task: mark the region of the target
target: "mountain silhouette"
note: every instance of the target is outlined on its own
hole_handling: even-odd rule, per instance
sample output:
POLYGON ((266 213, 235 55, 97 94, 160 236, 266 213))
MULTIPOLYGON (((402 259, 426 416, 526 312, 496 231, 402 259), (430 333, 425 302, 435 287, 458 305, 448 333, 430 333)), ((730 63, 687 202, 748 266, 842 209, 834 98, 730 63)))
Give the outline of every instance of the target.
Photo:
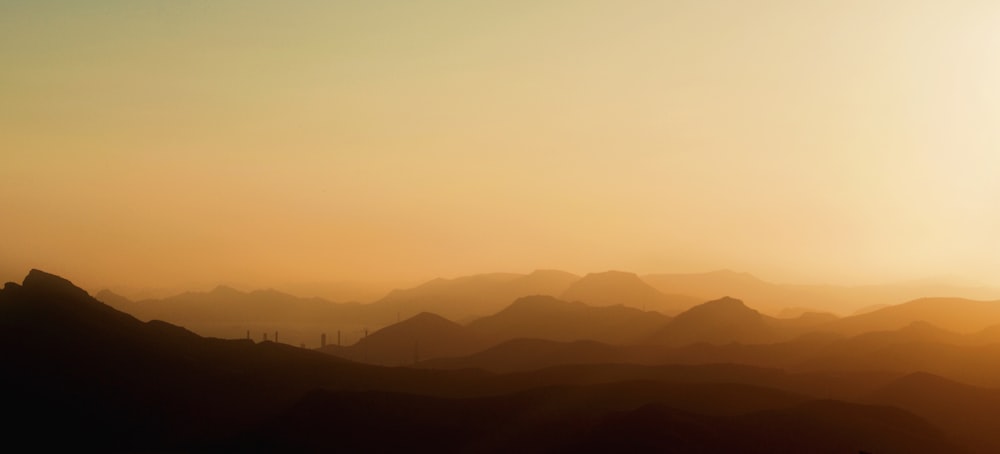
POLYGON ((483 349, 495 343, 487 337, 435 314, 424 312, 375 332, 347 348, 333 345, 320 349, 322 352, 352 360, 372 364, 394 366, 411 365, 421 360, 442 357, 463 356, 483 349))
POLYGON ((313 385, 295 376, 303 368, 331 377, 340 376, 346 364, 317 353, 270 343, 255 346, 252 342, 202 338, 184 329, 159 321, 142 322, 96 300, 68 280, 33 269, 20 285, 8 282, 0 293, 0 354, 4 358, 6 373, 0 375, 4 389, 19 391, 5 397, 5 411, 19 417, 7 423, 10 437, 24 437, 40 449, 72 442, 74 446, 100 446, 106 450, 164 449, 221 437, 274 409, 313 385), (58 428, 60 437, 45 437, 38 433, 58 428))
POLYGON ((669 321, 669 317, 653 311, 645 312, 631 307, 616 306, 593 307, 583 303, 562 301, 550 296, 532 296, 521 298, 496 314, 473 321, 468 325, 469 329, 498 340, 507 340, 519 338, 531 338, 561 341, 590 340, 612 344, 629 343, 644 338, 669 321))
POLYGON ((852 315, 857 311, 883 305, 896 304, 932 295, 951 295, 964 298, 981 299, 996 298, 1000 293, 1000 289, 981 287, 961 286, 946 282, 922 281, 905 282, 896 284, 857 286, 774 284, 760 279, 752 275, 727 270, 702 273, 676 274, 653 274, 642 276, 643 280, 663 292, 690 295, 705 301, 729 295, 739 298, 751 306, 768 314, 777 315, 785 308, 799 308, 806 311, 827 312, 842 315, 852 315))
POLYGON ((1000 343, 1000 325, 992 325, 984 329, 969 336, 970 342, 974 344, 983 344, 1000 343))
POLYGON ((897 330, 889 331, 876 331, 859 334, 844 342, 846 344, 854 344, 865 345, 861 348, 871 348, 890 344, 911 343, 939 343, 953 345, 968 345, 973 341, 972 337, 945 330, 923 320, 913 322, 897 330))
POLYGON ((808 311, 800 313, 798 316, 786 318, 801 324, 812 326, 817 326, 838 320, 840 317, 828 312, 813 312, 808 311))
POLYGON ((858 309, 849 315, 860 315, 878 310, 892 306, 892 304, 887 304, 884 303, 880 304, 876 304, 858 309))
POLYGON ((737 295, 748 297, 763 293, 771 289, 774 285, 761 280, 748 273, 742 273, 729 270, 719 270, 704 273, 668 274, 652 274, 641 276, 642 280, 662 292, 687 294, 707 300, 719 299, 727 295, 737 295))
POLYGON ((26 325, 33 325, 42 320, 48 322, 44 328, 51 330, 65 329, 75 331, 93 329, 109 336, 121 336, 127 338, 138 322, 135 318, 115 310, 92 299, 87 292, 75 286, 68 280, 32 268, 20 285, 8 282, 0 294, 0 321, 9 334, 11 329, 21 334, 37 334, 26 332, 26 325), (14 321, 23 321, 25 326, 20 326, 14 321))
POLYGON ((970 333, 982 330, 990 326, 1000 324, 1000 301, 978 301, 960 298, 923 298, 869 312, 844 318, 830 324, 828 329, 849 335, 856 335, 864 332, 896 330, 918 321, 930 322, 943 329, 960 333, 970 333))
POLYGON ((792 370, 891 371, 902 373, 927 372, 974 385, 994 387, 1000 386, 1000 367, 994 367, 992 359, 1000 355, 1000 344, 971 344, 968 337, 944 331, 921 322, 893 332, 881 332, 867 333, 832 343, 814 351, 800 362, 782 365, 792 370))
POLYGON ((95 294, 94 298, 104 303, 121 311, 126 312, 131 314, 133 310, 139 309, 134 301, 126 297, 116 293, 108 289, 102 289, 95 294))
POLYGON ((569 301, 578 301, 595 306, 603 306, 622 305, 639 309, 656 311, 669 315, 675 314, 701 302, 698 298, 683 295, 663 293, 641 280, 636 274, 618 271, 609 271, 588 274, 574 283, 561 295, 561 299, 569 301))
POLYGON ((396 313, 357 303, 337 303, 318 298, 302 298, 274 290, 240 291, 227 286, 219 286, 209 292, 188 292, 162 299, 132 301, 106 290, 97 293, 97 299, 117 309, 130 313, 142 320, 161 320, 182 326, 204 336, 235 339, 246 337, 248 332, 255 340, 261 340, 266 333, 272 342, 276 331, 279 335, 278 341, 292 345, 304 344, 311 347, 318 347, 323 333, 333 340, 339 330, 347 342, 354 342, 365 328, 375 329, 396 322, 396 313))
POLYGON ((719 299, 698 305, 676 316, 673 320, 649 338, 649 342, 662 345, 678 346, 702 342, 717 344, 724 344, 733 342, 750 343, 763 343, 775 341, 779 337, 773 318, 765 316, 746 306, 739 300, 728 297, 719 299))
POLYGON ((372 305, 386 311, 408 317, 420 312, 432 312, 449 319, 464 322, 475 318, 492 314, 500 310, 518 298, 533 295, 560 295, 580 277, 562 271, 552 270, 538 270, 526 275, 511 273, 498 273, 474 275, 451 279, 436 279, 410 289, 395 290, 372 305))

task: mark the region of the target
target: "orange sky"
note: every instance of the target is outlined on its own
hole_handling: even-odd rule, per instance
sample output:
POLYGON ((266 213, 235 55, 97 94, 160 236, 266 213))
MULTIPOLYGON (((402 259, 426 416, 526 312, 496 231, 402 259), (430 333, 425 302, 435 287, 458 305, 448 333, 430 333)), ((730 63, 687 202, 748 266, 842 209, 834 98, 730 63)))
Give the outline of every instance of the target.
POLYGON ((620 268, 642 273, 738 269, 775 281, 859 283, 948 275, 1000 285, 1000 3, 990 0, 847 0, 806 2, 789 0, 407 2, 366 0, 279 2, 14 1, 0 4, 0 213, 0 278, 17 281, 33 266, 91 285, 180 286, 227 282, 262 288, 290 282, 357 280, 408 281, 481 272, 557 268, 580 273, 620 268))

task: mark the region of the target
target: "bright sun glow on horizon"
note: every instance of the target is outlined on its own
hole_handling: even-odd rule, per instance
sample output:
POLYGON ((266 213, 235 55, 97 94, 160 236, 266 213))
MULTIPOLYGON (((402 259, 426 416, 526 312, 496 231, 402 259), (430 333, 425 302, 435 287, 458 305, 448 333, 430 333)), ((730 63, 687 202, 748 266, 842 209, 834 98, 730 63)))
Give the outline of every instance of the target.
POLYGON ((471 4, 453 1, 135 2, 7 2, 0 6, 0 130, 1 278, 18 281, 30 267, 45 269, 91 285, 180 286, 196 283, 237 282, 263 287, 298 281, 407 281, 484 272, 556 268, 578 273, 616 269, 647 273, 738 269, 777 282, 869 283, 948 275, 1000 287, 1000 40, 1000 3, 985 0, 765 1, 732 0, 493 2, 471 4))

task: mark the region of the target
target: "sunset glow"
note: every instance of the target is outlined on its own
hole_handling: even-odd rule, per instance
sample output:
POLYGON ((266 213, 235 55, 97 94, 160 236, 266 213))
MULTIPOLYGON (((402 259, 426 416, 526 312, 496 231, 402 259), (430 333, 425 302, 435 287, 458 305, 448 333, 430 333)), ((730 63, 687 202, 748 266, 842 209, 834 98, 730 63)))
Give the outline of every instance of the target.
POLYGON ((0 145, 1 277, 17 281, 30 266, 68 275, 84 286, 192 286, 229 282, 255 288, 321 281, 417 281, 480 272, 564 269, 575 273, 619 269, 642 273, 737 269, 779 282, 860 284, 945 276, 1000 286, 1000 26, 1000 3, 989 1, 714 1, 398 2, 393 1, 277 2, 16 1, 0 4, 0 145))

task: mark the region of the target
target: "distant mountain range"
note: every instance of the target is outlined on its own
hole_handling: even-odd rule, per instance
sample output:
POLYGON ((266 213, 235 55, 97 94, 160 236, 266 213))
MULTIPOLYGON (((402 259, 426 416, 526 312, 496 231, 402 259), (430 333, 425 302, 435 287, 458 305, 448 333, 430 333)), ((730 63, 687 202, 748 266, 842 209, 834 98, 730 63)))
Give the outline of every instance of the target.
MULTIPOLYGON (((275 330, 286 344, 318 346, 323 332, 332 340, 339 331, 342 345, 349 345, 361 338, 366 330, 373 331, 423 312, 430 312, 463 324, 496 313, 521 297, 547 295, 567 301, 578 301, 593 306, 618 305, 670 315, 675 315, 698 304, 728 296, 738 299, 765 315, 794 318, 805 313, 831 313, 843 316, 877 309, 928 296, 944 296, 977 299, 1000 298, 1000 289, 968 287, 922 282, 894 285, 852 287, 807 285, 784 285, 765 282, 749 274, 727 271, 687 274, 657 274, 642 276, 616 270, 582 276, 556 270, 539 270, 528 274, 498 273, 475 275, 451 279, 436 279, 412 288, 395 290, 371 303, 337 303, 319 298, 303 298, 273 290, 242 292, 224 286, 208 292, 189 292, 165 298, 131 301, 105 289, 97 293, 97 299, 145 320, 160 319, 184 326, 200 334, 228 338, 245 337, 248 329, 252 338, 261 339, 266 332, 272 340, 275 330)), ((949 329, 959 329, 948 325, 941 325, 949 329)))
POLYGON ((526 275, 509 273, 499 273, 475 275, 453 279, 436 279, 410 289, 396 290, 372 304, 384 308, 388 311, 401 313, 408 317, 420 312, 433 312, 452 320, 463 322, 495 313, 520 297, 535 295, 561 295, 580 277, 566 272, 550 270, 538 270, 526 275))
POLYGON ((828 285, 777 284, 764 281, 750 274, 722 270, 707 273, 673 274, 653 274, 642 276, 643 280, 660 291, 688 295, 706 301, 729 295, 740 299, 749 305, 767 314, 778 315, 785 309, 788 316, 794 316, 802 312, 828 312, 840 315, 849 315, 873 306, 892 305, 925 297, 958 297, 972 299, 1000 299, 1000 289, 983 286, 966 286, 929 280, 877 285, 850 286, 828 285))
POLYGON ((431 313, 422 313, 377 331, 350 346, 328 345, 320 351, 359 362, 383 365, 411 365, 421 360, 436 358, 462 356, 476 352, 504 341, 515 339, 536 339, 562 341, 593 340, 615 344, 633 343, 645 339, 671 319, 657 312, 646 312, 621 306, 592 307, 579 302, 565 302, 546 295, 521 298, 496 314, 478 319, 464 326, 431 313))
MULTIPOLYGON (((376 348, 372 342, 364 349, 349 348, 364 337, 407 317, 402 316, 417 309, 436 307, 450 311, 442 315, 428 310, 413 314, 430 313, 470 332, 463 341, 453 343, 482 349, 518 338, 564 341, 588 340, 614 345, 645 343, 673 347, 699 343, 718 344, 732 343, 753 344, 785 342, 809 333, 826 333, 850 336, 868 332, 893 331, 928 319, 944 330, 967 334, 977 333, 983 339, 1000 339, 1000 303, 953 298, 924 298, 838 319, 830 313, 804 312, 796 318, 777 318, 763 314, 737 299, 728 297, 700 304, 658 291, 633 274, 620 272, 593 273, 582 278, 557 271, 537 271, 528 275, 506 274, 481 275, 451 280, 436 280, 410 290, 399 291, 375 304, 335 303, 316 298, 300 298, 272 290, 245 293, 223 286, 210 292, 181 294, 167 299, 133 302, 104 290, 97 295, 100 300, 145 320, 163 319, 205 335, 223 338, 269 339, 292 345, 319 346, 324 333, 329 351, 355 360, 394 365, 411 364, 415 360, 467 355, 476 349, 436 348, 434 329, 412 328, 408 339, 398 339, 376 348), (460 308, 499 307, 494 313, 463 321, 453 315, 471 313, 460 308), (640 308, 675 309, 693 304, 673 319, 660 312, 640 308), (535 296, 518 296, 503 304, 506 297, 534 291, 563 294, 561 299, 539 293, 535 296)), ((707 285, 722 280, 733 281, 744 291, 764 285, 750 275, 722 272, 665 279, 675 283, 685 281, 707 285)))
POLYGON ((972 333, 1000 324, 1000 301, 977 301, 959 298, 923 298, 887 307, 843 319, 833 324, 832 329, 845 334, 857 334, 870 331, 899 329, 914 322, 926 321, 947 330, 965 333, 972 333))
POLYGON ((342 343, 352 343, 361 338, 366 327, 381 327, 397 321, 397 314, 368 305, 356 303, 336 303, 317 298, 301 298, 273 290, 242 292, 226 286, 220 286, 209 292, 189 292, 162 299, 132 301, 106 290, 96 293, 97 299, 117 309, 130 313, 143 320, 165 320, 206 336, 235 339, 249 336, 255 340, 274 340, 277 332, 278 341, 289 345, 319 347, 323 333, 334 344, 340 331, 342 343))
POLYGON ((780 319, 763 315, 730 297, 697 305, 674 318, 620 306, 596 307, 539 296, 520 299, 497 314, 477 320, 464 326, 427 313, 373 333, 368 340, 351 347, 327 347, 324 352, 349 359, 375 364, 449 368, 482 368, 499 372, 508 372, 579 363, 692 364, 731 362, 806 371, 827 370, 828 366, 842 371, 889 370, 904 373, 926 371, 977 384, 1000 386, 1000 374, 979 367, 1000 349, 1000 314, 981 313, 975 327, 992 325, 983 330, 963 334, 936 327, 923 319, 963 308, 963 302, 973 308, 991 307, 990 303, 945 299, 919 300, 841 319, 828 314, 806 314, 794 319, 780 319), (857 335, 859 323, 870 330, 857 335))
MULTIPOLYGON (((437 361, 414 357, 420 368, 372 366, 278 343, 204 338, 163 321, 142 321, 98 301, 63 278, 32 269, 21 284, 7 283, 0 292, 0 352, 5 368, 0 377, 8 419, 0 430, 6 445, 42 451, 373 451, 413 450, 447 452, 573 451, 772 452, 891 452, 928 453, 995 452, 998 447, 996 405, 1000 405, 999 391, 964 385, 925 371, 904 372, 893 367, 949 367, 933 362, 967 354, 986 369, 999 344, 988 340, 990 329, 971 334, 951 333, 927 324, 909 324, 894 334, 867 332, 849 337, 832 331, 815 331, 784 342, 747 344, 729 339, 758 336, 779 325, 735 299, 721 299, 700 305, 665 321, 687 340, 697 328, 730 330, 733 334, 681 346, 646 344, 605 344, 592 340, 558 341, 514 339, 471 354, 490 370, 517 369, 506 373, 464 368, 431 366, 437 361), (787 354, 800 347, 823 358, 851 351, 858 362, 823 360, 821 369, 787 354), (747 364, 768 355, 776 362, 795 362, 788 370, 747 364), (529 367, 514 368, 502 361, 519 361, 529 367), (866 352, 884 352, 888 356, 865 356, 866 352), (636 363, 652 357, 657 363, 636 363)), ((392 351, 396 342, 435 332, 440 337, 422 342, 422 349, 473 348, 480 332, 430 313, 419 314, 372 334, 352 348, 392 351)), ((650 313, 622 307, 596 307, 530 297, 518 303, 531 309, 571 307, 565 314, 591 322, 588 311, 624 310, 642 320, 650 313)), ((845 318, 820 323, 818 327, 857 329, 845 318)), ((951 303, 918 301, 910 304, 917 308, 951 303)), ((507 332, 501 320, 495 333, 507 332)))
POLYGON ((656 311, 669 315, 673 315, 704 301, 694 297, 677 294, 661 292, 640 279, 636 274, 618 271, 608 271, 608 272, 588 274, 574 283, 562 294, 561 298, 570 301, 579 301, 596 306, 621 305, 646 310, 656 311))

